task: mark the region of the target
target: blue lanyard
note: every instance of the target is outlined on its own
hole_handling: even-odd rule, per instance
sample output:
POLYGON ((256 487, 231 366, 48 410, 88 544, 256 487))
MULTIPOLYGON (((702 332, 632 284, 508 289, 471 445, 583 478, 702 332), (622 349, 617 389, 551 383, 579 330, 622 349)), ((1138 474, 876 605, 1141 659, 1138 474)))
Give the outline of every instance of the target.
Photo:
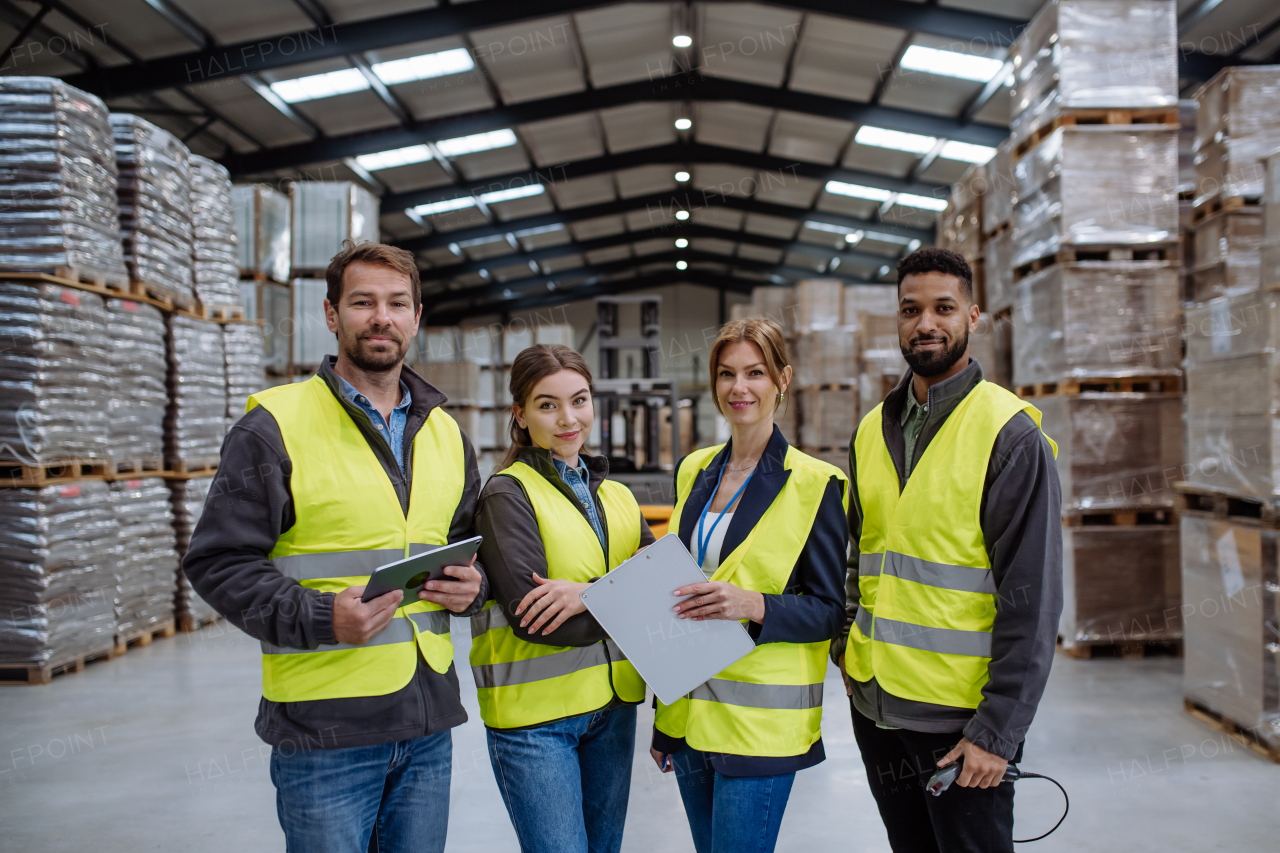
POLYGON ((719 488, 727 462, 727 457, 722 465, 716 481, 716 487, 702 510, 695 534, 698 547, 698 563, 701 568, 705 560, 706 553, 715 530, 725 514, 734 504, 743 492, 754 475, 754 469, 725 507, 725 510, 719 513, 711 528, 704 539, 702 532, 708 509, 718 493, 719 488))

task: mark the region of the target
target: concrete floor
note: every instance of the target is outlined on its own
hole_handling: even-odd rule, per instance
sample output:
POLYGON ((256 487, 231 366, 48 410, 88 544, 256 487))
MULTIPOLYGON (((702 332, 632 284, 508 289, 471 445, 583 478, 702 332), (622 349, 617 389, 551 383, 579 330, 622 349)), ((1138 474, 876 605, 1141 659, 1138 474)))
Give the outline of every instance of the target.
MULTIPOLYGON (((0 688, 0 851, 131 853, 135 851, 278 851, 284 848, 266 763, 270 751, 252 732, 259 692, 258 644, 221 623, 189 636, 181 634, 44 686, 0 688)), ((1074 661, 1060 656, 1027 746, 1024 769, 1054 775, 1072 796, 1072 811, 1062 829, 1030 850, 1049 851, 1275 851, 1280 837, 1280 769, 1188 717, 1181 711, 1179 659, 1074 661)), ((782 827, 779 851, 877 853, 889 850, 853 740, 846 700, 837 675, 829 669, 824 724, 828 761, 799 775, 782 827)), ((471 679, 463 673, 464 701, 473 720, 454 732, 454 776, 449 852, 518 850, 491 773, 471 679)), ((693 851, 674 779, 657 773, 645 751, 653 711, 643 709, 633 772, 631 802, 623 848, 628 851, 693 851)), ((1060 815, 1061 795, 1046 781, 1019 782, 1016 837, 1040 834, 1060 815)), ((454 621, 459 661, 465 661, 469 643, 466 624, 454 621)))

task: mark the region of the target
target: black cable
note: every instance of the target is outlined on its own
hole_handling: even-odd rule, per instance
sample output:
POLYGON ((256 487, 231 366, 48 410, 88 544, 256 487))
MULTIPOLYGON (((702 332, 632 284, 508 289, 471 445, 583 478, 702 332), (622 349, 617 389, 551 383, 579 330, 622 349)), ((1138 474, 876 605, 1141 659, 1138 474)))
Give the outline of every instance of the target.
POLYGON ((1040 774, 1025 771, 1021 771, 1018 779, 1035 778, 1045 779, 1053 783, 1063 793, 1065 805, 1064 812, 1060 819, 1050 830, 1043 834, 1034 838, 1018 840, 1014 838, 1014 843, 1027 843, 1037 841, 1042 839, 1053 833, 1064 821, 1069 811, 1069 798, 1063 786, 1055 780, 1050 777, 1040 774))

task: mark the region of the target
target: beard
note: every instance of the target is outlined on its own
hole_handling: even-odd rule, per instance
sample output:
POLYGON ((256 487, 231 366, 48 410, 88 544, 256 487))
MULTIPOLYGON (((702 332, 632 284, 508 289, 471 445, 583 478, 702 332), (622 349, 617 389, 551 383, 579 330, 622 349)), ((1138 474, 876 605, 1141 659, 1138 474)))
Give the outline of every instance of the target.
POLYGON ((368 373, 384 373, 398 368, 407 350, 406 341, 397 331, 390 327, 384 328, 378 327, 352 334, 340 326, 338 338, 342 353, 357 368, 368 373), (391 342, 374 344, 368 341, 368 337, 374 334, 390 338, 391 342))
POLYGON ((914 346, 922 341, 946 340, 940 335, 916 336, 909 346, 900 346, 904 358, 915 375, 930 378, 943 374, 958 362, 966 353, 969 340, 969 331, 966 323, 963 337, 954 339, 950 345, 934 351, 919 351, 914 346))

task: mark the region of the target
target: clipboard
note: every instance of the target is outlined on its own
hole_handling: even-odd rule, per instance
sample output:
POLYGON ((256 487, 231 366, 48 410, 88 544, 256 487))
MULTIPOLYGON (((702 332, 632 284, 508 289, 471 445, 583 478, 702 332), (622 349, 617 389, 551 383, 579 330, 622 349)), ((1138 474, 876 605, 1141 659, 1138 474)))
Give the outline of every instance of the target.
POLYGON ((676 534, 669 533, 601 578, 580 594, 580 599, 662 702, 670 705, 754 650, 755 644, 743 626, 735 620, 695 621, 677 618, 671 607, 691 597, 677 598, 671 591, 707 579, 676 534))

